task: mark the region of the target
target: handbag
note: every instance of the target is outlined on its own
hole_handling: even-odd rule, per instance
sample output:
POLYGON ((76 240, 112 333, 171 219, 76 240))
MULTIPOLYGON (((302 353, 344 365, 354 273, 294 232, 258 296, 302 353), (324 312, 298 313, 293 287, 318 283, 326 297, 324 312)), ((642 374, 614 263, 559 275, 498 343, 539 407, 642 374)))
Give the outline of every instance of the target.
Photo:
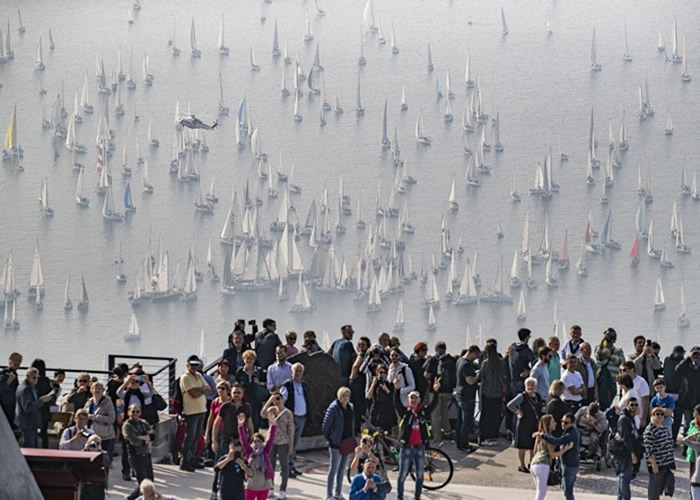
POLYGON ((347 456, 353 454, 357 445, 356 439, 353 435, 349 437, 342 440, 339 446, 339 451, 342 456, 347 456))
POLYGON ((164 398, 158 393, 155 393, 152 397, 152 403, 157 411, 163 411, 168 408, 168 405, 164 398))
POLYGON ((554 460, 551 465, 549 474, 547 482, 548 485, 559 485, 561 482, 561 469, 559 460, 554 460))

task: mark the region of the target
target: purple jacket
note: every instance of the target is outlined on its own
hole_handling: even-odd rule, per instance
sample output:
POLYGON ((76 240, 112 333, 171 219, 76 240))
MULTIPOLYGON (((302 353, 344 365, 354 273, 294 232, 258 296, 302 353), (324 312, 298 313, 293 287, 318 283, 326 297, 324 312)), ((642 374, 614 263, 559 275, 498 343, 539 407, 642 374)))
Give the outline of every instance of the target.
MULTIPOLYGON (((274 469, 272 466, 270 458, 270 452, 273 445, 276 431, 276 425, 270 427, 265 443, 262 454, 265 465, 265 475, 266 479, 274 479, 274 469)), ((239 425, 238 432, 246 460, 250 461, 254 451, 248 440, 245 427, 239 425)))

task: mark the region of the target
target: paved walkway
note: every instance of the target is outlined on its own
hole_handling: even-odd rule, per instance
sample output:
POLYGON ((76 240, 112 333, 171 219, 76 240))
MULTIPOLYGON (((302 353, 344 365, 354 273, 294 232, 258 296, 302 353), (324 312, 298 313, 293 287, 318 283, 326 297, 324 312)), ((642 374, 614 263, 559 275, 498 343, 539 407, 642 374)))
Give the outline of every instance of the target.
MULTIPOLYGON (((423 499, 472 500, 515 500, 534 497, 534 487, 530 475, 517 472, 517 455, 513 449, 504 444, 494 448, 482 448, 468 456, 458 452, 452 443, 446 443, 443 448, 454 461, 455 474, 451 483, 443 489, 436 492, 424 491, 423 499)), ((154 467, 157 487, 162 494, 182 499, 209 499, 213 476, 210 468, 191 473, 181 472, 177 466, 159 464, 154 467)), ((303 463, 304 475, 297 479, 290 479, 287 493, 289 499, 324 500, 328 457, 325 451, 300 453, 298 461, 303 463)), ((614 473, 604 467, 597 473, 593 465, 582 465, 576 485, 576 500, 588 500, 614 498, 616 489, 616 479, 614 473)), ((117 459, 112 470, 109 498, 124 498, 136 484, 122 481, 119 472, 119 460, 117 459)), ((675 498, 688 498, 688 472, 686 463, 678 460, 678 464, 675 498)), ((647 474, 643 470, 633 484, 634 499, 646 498, 647 474)), ((551 486, 547 499, 562 500, 563 496, 557 486, 551 486)), ((410 479, 406 481, 407 493, 413 493, 413 484, 410 479)), ((397 499, 395 490, 387 496, 391 500, 397 499)), ((348 485, 344 484, 344 496, 348 497, 348 485)), ((395 481, 396 472, 389 477, 395 481)))

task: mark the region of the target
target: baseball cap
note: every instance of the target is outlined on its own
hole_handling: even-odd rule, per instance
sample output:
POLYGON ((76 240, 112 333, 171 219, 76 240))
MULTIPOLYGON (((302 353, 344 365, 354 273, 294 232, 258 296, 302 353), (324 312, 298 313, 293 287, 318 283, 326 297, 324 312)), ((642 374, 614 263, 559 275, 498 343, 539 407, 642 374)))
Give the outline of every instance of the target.
POLYGON ((201 365, 202 363, 198 356, 194 354, 192 355, 190 355, 187 359, 187 363, 193 365, 201 365))
POLYGON ((693 346, 690 350, 690 352, 691 356, 696 353, 700 353, 700 346, 693 346))

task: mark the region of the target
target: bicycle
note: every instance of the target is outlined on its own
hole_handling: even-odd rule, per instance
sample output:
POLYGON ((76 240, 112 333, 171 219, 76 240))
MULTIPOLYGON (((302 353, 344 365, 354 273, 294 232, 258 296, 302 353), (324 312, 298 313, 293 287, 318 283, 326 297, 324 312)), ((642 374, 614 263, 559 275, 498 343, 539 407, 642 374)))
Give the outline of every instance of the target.
MULTIPOLYGON (((439 490, 450 482, 454 473, 454 466, 452 460, 443 450, 426 445, 425 449, 423 477, 423 487, 428 490, 439 490)), ((398 467, 399 461, 399 441, 388 432, 378 429, 365 420, 365 432, 374 438, 373 454, 378 458, 377 473, 384 479, 388 479, 388 470, 386 466, 393 464, 398 467)), ((409 475, 415 482, 416 476, 412 463, 409 469, 409 475)), ((353 471, 348 466, 347 473, 348 481, 352 480, 353 471)))

